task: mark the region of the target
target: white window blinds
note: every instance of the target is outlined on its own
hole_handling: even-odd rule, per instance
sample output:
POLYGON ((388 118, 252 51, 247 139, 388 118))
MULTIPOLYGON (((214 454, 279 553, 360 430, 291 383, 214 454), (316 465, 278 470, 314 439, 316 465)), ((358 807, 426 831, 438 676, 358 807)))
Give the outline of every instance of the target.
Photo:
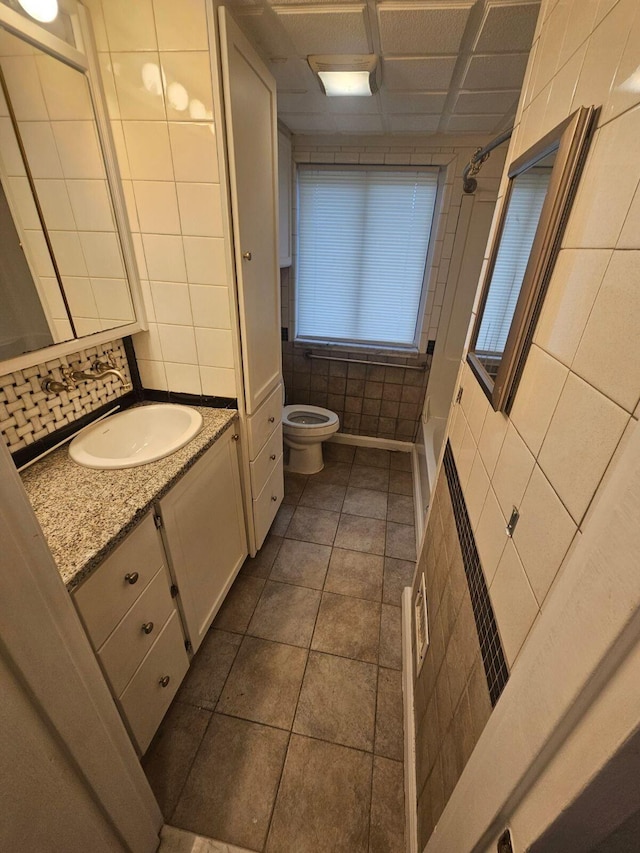
POLYGON ((518 175, 514 181, 502 234, 475 348, 478 353, 502 355, 509 332, 548 187, 551 169, 543 168, 518 175))
POLYGON ((416 343, 419 310, 425 273, 426 259, 436 200, 438 171, 366 169, 300 168, 298 174, 298 247, 296 283, 297 337, 312 340, 410 346, 416 343))

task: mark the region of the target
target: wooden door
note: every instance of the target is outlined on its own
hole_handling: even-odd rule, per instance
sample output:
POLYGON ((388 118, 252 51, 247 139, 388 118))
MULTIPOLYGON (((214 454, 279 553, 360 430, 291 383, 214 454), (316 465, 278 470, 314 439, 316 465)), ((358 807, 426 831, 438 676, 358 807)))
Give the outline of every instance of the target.
POLYGON ((159 503, 163 535, 172 573, 179 591, 179 604, 182 610, 184 625, 194 652, 197 650, 226 595, 247 554, 246 536, 236 446, 232 438, 232 427, 208 450, 159 503))
POLYGON ((246 411, 252 415, 281 379, 280 298, 278 251, 278 170, 276 92, 275 82, 265 66, 225 9, 221 7, 219 12, 222 68, 234 238, 234 248, 238 288, 246 411))

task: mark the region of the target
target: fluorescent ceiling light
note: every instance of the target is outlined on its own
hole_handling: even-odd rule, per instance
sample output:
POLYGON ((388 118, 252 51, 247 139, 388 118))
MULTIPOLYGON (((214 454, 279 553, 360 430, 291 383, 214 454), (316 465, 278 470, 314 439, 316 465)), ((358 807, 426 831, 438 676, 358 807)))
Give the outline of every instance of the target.
POLYGON ((52 21, 58 16, 58 4, 57 0, 18 0, 19 4, 29 16, 40 22, 47 23, 52 21))
POLYGON ((326 96, 371 96, 372 94, 370 87, 370 74, 366 71, 319 71, 318 75, 321 80, 326 96))
POLYGON ((378 59, 377 55, 314 55, 308 57, 308 62, 311 69, 319 78, 322 91, 328 96, 370 96, 378 91, 378 82, 376 78, 378 59))

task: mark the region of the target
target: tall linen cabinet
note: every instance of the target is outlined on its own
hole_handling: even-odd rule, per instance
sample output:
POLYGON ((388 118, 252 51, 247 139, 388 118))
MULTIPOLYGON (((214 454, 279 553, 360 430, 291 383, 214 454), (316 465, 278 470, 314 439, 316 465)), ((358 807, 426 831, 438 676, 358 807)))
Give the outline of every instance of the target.
POLYGON ((250 554, 254 554, 261 546, 282 501, 284 492, 281 414, 283 401, 280 330, 281 325, 278 250, 278 138, 275 82, 264 64, 225 8, 211 10, 210 24, 217 36, 212 43, 214 79, 218 86, 216 125, 219 143, 223 143, 228 192, 226 209, 231 237, 228 247, 228 263, 233 272, 236 301, 236 377, 240 418, 239 445, 250 554))

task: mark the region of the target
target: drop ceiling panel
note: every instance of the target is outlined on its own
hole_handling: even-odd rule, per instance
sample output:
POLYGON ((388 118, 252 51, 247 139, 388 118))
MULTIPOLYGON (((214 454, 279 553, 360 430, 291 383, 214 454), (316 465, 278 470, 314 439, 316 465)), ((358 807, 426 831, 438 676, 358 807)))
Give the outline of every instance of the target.
POLYGON ((378 4, 378 13, 381 44, 383 54, 425 56, 433 54, 446 54, 457 53, 460 46, 472 3, 465 4, 399 3, 394 2, 378 4))
POLYGON ((276 56, 285 57, 295 53, 293 44, 273 12, 268 8, 243 8, 235 12, 239 24, 246 34, 251 42, 259 53, 264 56, 271 57, 276 56))
POLYGON ((289 59, 269 62, 269 68, 276 81, 278 93, 285 92, 293 92, 318 91, 318 80, 311 71, 306 59, 289 58, 289 59))
POLYGON ((519 96, 519 90, 508 91, 472 92, 461 92, 456 100, 454 110, 455 114, 494 114, 499 113, 504 114, 516 107, 519 96))
POLYGON ((336 129, 333 117, 325 114, 321 115, 315 115, 292 113, 280 113, 279 117, 293 133, 308 134, 336 132, 336 129))
POLYGON ((456 57, 436 57, 432 58, 415 58, 399 59, 385 58, 383 62, 382 77, 385 88, 390 91, 435 91, 448 89, 456 63, 456 57))
POLYGON ((334 118, 335 124, 339 132, 366 133, 380 133, 384 130, 381 115, 336 115, 334 118))
POLYGON ((519 54, 485 56, 479 55, 472 56, 462 83, 462 88, 476 90, 520 89, 526 68, 528 57, 527 53, 519 54))
POLYGON ((454 133, 465 132, 484 132, 491 133, 496 131, 498 127, 504 120, 504 116, 500 113, 495 115, 468 115, 470 116, 455 115, 451 116, 448 121, 447 128, 448 132, 454 133))
POLYGON ((485 14, 474 50, 485 53, 511 51, 528 51, 530 47, 535 30, 539 8, 538 3, 510 3, 508 4, 489 4, 485 14))
POLYGON ((392 133, 434 133, 438 130, 439 122, 439 116, 419 115, 394 115, 389 117, 389 121, 392 133))
POLYGON ((281 112, 292 113, 329 113, 339 115, 349 114, 360 115, 380 114, 380 105, 376 96, 370 97, 334 97, 328 98, 318 90, 315 94, 310 92, 303 94, 284 92, 278 95, 278 108, 281 112))
POLYGON ((388 92, 381 95, 384 111, 390 114, 404 113, 405 114, 414 113, 435 114, 440 115, 445 105, 447 92, 437 93, 415 94, 388 92))
POLYGON ((284 29, 292 41, 299 56, 307 56, 311 54, 365 54, 371 52, 371 48, 365 15, 366 7, 353 5, 345 6, 327 5, 322 7, 278 6, 273 8, 284 29))

